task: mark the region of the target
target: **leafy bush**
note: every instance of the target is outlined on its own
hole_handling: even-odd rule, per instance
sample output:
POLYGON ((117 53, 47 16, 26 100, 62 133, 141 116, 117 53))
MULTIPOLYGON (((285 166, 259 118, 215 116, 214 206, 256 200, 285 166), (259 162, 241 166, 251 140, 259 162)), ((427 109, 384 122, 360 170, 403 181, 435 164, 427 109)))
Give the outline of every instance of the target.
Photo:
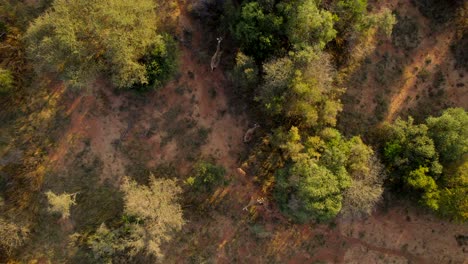
POLYGON ((237 87, 236 92, 240 94, 245 97, 250 96, 257 84, 258 86, 259 79, 258 75, 259 71, 257 66, 252 58, 247 56, 241 52, 238 52, 236 56, 236 63, 232 71, 231 75, 231 79, 237 87))
POLYGON ((10 92, 13 88, 14 81, 13 76, 9 70, 1 69, 0 67, 0 94, 6 94, 10 92))
POLYGON ((194 166, 192 174, 185 182, 195 190, 201 192, 211 192, 215 187, 220 185, 224 183, 225 181, 224 177, 226 173, 224 167, 205 161, 198 161, 194 166))
POLYGON ((169 80, 177 69, 177 46, 175 41, 170 35, 164 34, 150 49, 150 51, 145 55, 141 61, 145 65, 146 71, 146 75, 147 83, 139 83, 135 84, 133 88, 140 89, 145 89, 158 88, 164 85, 165 82, 169 80))
POLYGON ((288 35, 290 42, 298 48, 309 45, 316 46, 323 49, 327 43, 335 38, 337 33, 333 26, 335 18, 330 12, 323 9, 319 9, 317 6, 316 1, 312 0, 304 0, 299 2, 299 4, 295 6, 294 11, 290 14, 287 28, 288 35))
POLYGON ((99 261, 106 263, 112 263, 112 257, 118 252, 124 250, 124 244, 119 241, 120 237, 120 232, 115 230, 111 230, 103 223, 96 231, 96 232, 87 238, 86 242, 90 249, 92 250, 94 258, 99 261))
POLYGON ((335 2, 337 7, 335 7, 338 18, 337 27, 340 32, 345 34, 354 31, 363 31, 366 26, 367 4, 367 0, 355 0, 351 1, 345 0, 340 0, 335 2))
POLYGON ((341 90, 333 86, 334 70, 329 57, 327 53, 311 49, 305 49, 296 53, 293 53, 291 57, 286 57, 270 61, 263 65, 265 74, 263 84, 259 90, 259 94, 256 99, 262 103, 265 112, 272 116, 278 116, 284 119, 290 120, 299 126, 316 127, 334 126, 336 123, 336 116, 342 110, 342 106, 337 96, 341 94, 341 90))
POLYGON ((341 209, 342 205, 342 190, 349 178, 342 179, 323 166, 319 165, 311 159, 302 158, 285 169, 278 171, 276 177, 277 181, 276 186, 276 197, 283 211, 292 216, 298 221, 303 222, 313 219, 320 221, 326 221, 331 219, 337 215, 341 209), (288 194, 289 189, 296 190, 288 194))
POLYGON ((427 118, 426 122, 429 129, 428 133, 433 140, 440 157, 441 163, 446 164, 459 160, 468 152, 468 114, 463 108, 452 108, 444 111, 440 117, 431 117, 427 118))
POLYGON ((72 205, 76 205, 76 194, 70 194, 64 193, 60 195, 57 195, 52 192, 53 191, 49 191, 45 193, 47 197, 50 206, 49 209, 50 212, 60 214, 62 218, 67 219, 65 218, 69 218, 70 214, 70 208, 72 205))
POLYGON ((257 60, 263 60, 275 54, 277 54, 281 47, 282 30, 284 21, 282 17, 272 12, 268 8, 264 8, 259 2, 246 2, 242 5, 239 20, 233 28, 232 33, 234 38, 239 42, 241 50, 247 55, 253 57, 257 60))

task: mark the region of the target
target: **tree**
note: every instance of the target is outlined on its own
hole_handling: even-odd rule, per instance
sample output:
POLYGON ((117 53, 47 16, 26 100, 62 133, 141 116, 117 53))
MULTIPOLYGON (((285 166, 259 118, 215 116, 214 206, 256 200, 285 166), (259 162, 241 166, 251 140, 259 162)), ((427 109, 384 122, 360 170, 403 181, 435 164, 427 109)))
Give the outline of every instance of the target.
POLYGON ((208 191, 212 191, 214 187, 223 183, 225 174, 226 174, 226 170, 221 166, 205 161, 200 161, 195 164, 192 174, 185 182, 197 191, 201 191, 203 192, 208 191))
POLYGON ((112 257, 118 252, 124 250, 124 244, 119 236, 119 232, 118 231, 108 229, 104 222, 96 231, 95 233, 87 238, 86 242, 90 249, 91 249, 96 260, 99 260, 105 263, 112 263, 112 257))
POLYGON ((370 24, 375 24, 379 29, 382 35, 390 39, 393 29, 394 26, 397 22, 396 16, 392 14, 391 10, 387 9, 389 8, 383 8, 385 9, 370 18, 374 20, 370 24))
POLYGON ((461 108, 451 108, 444 111, 440 117, 430 117, 426 119, 426 121, 428 128, 428 134, 433 140, 436 148, 440 156, 440 160, 444 163, 447 163, 459 160, 468 152, 468 112, 461 108))
POLYGON ((33 22, 28 29, 25 36, 28 43, 28 53, 35 64, 35 68, 39 74, 50 72, 58 73, 63 79, 76 86, 82 86, 99 72, 103 71, 110 74, 113 82, 117 87, 130 87, 136 83, 148 84, 148 79, 145 67, 139 60, 151 46, 157 44, 155 2, 151 0, 138 0, 130 2, 122 0, 100 1, 76 0, 77 1, 55 0, 51 8, 33 22))
POLYGON ((414 125, 411 116, 406 122, 398 118, 393 125, 386 124, 382 136, 385 140, 383 151, 387 168, 391 174, 391 179, 395 186, 401 187, 417 199, 424 205, 443 216, 462 221, 468 220, 468 200, 466 196, 468 192, 467 156, 468 144, 468 116, 465 110, 460 108, 447 109, 440 117, 428 117, 425 124, 414 125), (439 156, 444 168, 439 162, 439 156))
POLYGON ((293 217, 300 222, 304 222, 313 219, 319 221, 326 221, 332 219, 341 209, 342 196, 341 192, 342 190, 341 186, 343 185, 335 175, 325 167, 319 165, 310 158, 302 158, 284 169, 278 171, 276 176, 277 182, 275 188, 275 196, 279 203, 282 210, 293 217), (288 193, 288 189, 293 191, 288 193))
POLYGON ((233 34, 234 38, 239 42, 241 50, 247 55, 253 57, 257 60, 263 60, 276 53, 280 48, 280 39, 283 23, 283 18, 263 8, 258 2, 252 1, 254 2, 244 3, 242 6, 238 23, 234 26, 233 34))
POLYGON ((0 247, 3 248, 8 255, 12 253, 13 250, 23 245, 29 234, 29 230, 25 227, 20 226, 18 223, 12 222, 6 220, 2 217, 0 217, 0 247))
POLYGON ((264 108, 267 113, 274 116, 282 113, 286 102, 285 93, 293 76, 294 72, 294 65, 292 60, 287 57, 278 59, 272 60, 268 62, 263 65, 263 69, 265 73, 263 84, 260 88, 259 95, 256 99, 262 103, 264 108))
POLYGON ((342 214, 346 217, 360 217, 370 215, 382 197, 383 189, 383 182, 385 178, 384 168, 377 158, 374 156, 370 156, 365 162, 363 159, 362 168, 360 165, 358 170, 352 170, 351 175, 352 181, 350 187, 344 192, 344 196, 342 214))
POLYGON ((453 164, 450 169, 444 170, 447 177, 445 177, 440 191, 439 212, 442 216, 454 219, 461 222, 468 220, 468 158, 466 155, 463 160, 458 164, 453 164))
POLYGON ((13 88, 14 81, 13 76, 9 70, 4 69, 0 68, 0 94, 5 94, 11 91, 13 88))
POLYGON ((333 77, 335 73, 331 64, 329 56, 322 52, 307 48, 299 52, 294 53, 292 57, 286 57, 279 59, 273 60, 264 64, 264 82, 260 89, 259 95, 256 99, 263 104, 266 113, 272 116, 279 116, 293 121, 294 124, 303 127, 319 127, 334 126, 336 123, 336 115, 341 111, 342 106, 338 98, 342 91, 333 86, 333 77))
POLYGON ((365 20, 367 13, 367 0, 340 0, 336 2, 335 11, 338 17, 337 27, 340 32, 347 33, 353 30, 358 31, 362 31, 366 25, 365 20))
POLYGON ((298 48, 309 45, 316 46, 320 49, 323 49, 328 42, 335 38, 336 34, 336 30, 333 28, 334 18, 332 14, 326 10, 320 9, 317 6, 316 1, 312 0, 303 0, 296 4, 289 17, 287 28, 288 36, 291 42, 298 48))
POLYGON ((428 174, 437 179, 442 172, 442 167, 438 160, 438 157, 433 140, 428 135, 428 128, 425 124, 415 125, 413 120, 410 116, 407 121, 401 119, 397 119, 394 124, 386 124, 384 127, 384 132, 382 136, 386 139, 383 152, 385 161, 391 173, 392 181, 398 184, 405 184, 400 180, 408 177, 409 173, 422 167, 429 168, 428 174))
POLYGON ((438 203, 439 197, 438 191, 438 187, 435 181, 431 176, 427 175, 429 169, 425 167, 421 167, 417 169, 412 171, 411 171, 407 177, 405 178, 406 184, 414 190, 421 192, 421 201, 423 204, 436 211, 439 208, 438 203))
POLYGON ((122 187, 124 194, 124 212, 128 219, 126 227, 129 233, 125 241, 125 246, 129 251, 132 256, 140 252, 158 257, 162 257, 162 253, 160 248, 162 243, 171 239, 174 231, 180 230, 184 224, 181 207, 178 203, 179 196, 182 191, 175 181, 170 179, 157 179, 151 174, 149 182, 149 186, 139 185, 134 181, 126 178, 122 187))
POLYGON ((176 43, 171 36, 167 34, 163 34, 162 36, 158 36, 155 42, 150 48, 148 53, 142 58, 141 62, 145 65, 146 71, 146 75, 147 83, 137 83, 132 87, 141 89, 148 88, 156 88, 160 87, 170 78, 173 73, 177 68, 177 52, 176 43))
POLYGON ((237 91, 243 95, 251 93, 258 84, 259 80, 259 76, 258 75, 259 71, 257 66, 252 58, 248 56, 241 52, 238 52, 236 56, 236 63, 231 74, 231 79, 237 87, 236 91, 237 91))
POLYGON ((49 191, 45 193, 47 197, 49 204, 49 208, 48 210, 53 213, 57 213, 60 214, 63 219, 66 219, 70 217, 70 208, 72 205, 76 205, 76 193, 74 194, 62 193, 64 194, 58 195, 55 194, 51 191, 49 191))

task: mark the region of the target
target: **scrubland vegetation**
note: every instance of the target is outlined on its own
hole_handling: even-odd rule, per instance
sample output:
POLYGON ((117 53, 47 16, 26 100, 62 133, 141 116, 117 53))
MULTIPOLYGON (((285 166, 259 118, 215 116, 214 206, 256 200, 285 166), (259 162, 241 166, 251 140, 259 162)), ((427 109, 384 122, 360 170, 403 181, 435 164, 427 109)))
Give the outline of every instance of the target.
MULTIPOLYGON (((428 1, 393 1, 395 5, 369 0, 286 0, 124 1, 58 0, 18 1, 0 0, 0 263, 175 263, 250 262, 252 256, 261 255, 257 263, 311 262, 262 246, 266 237, 279 244, 297 245, 287 240, 276 242, 273 230, 294 230, 298 228, 333 229, 339 221, 365 221, 378 211, 403 204, 456 226, 465 226, 468 219, 468 96, 466 85, 467 3, 458 0, 428 1), (223 35, 221 65, 213 72, 208 69, 214 38, 223 35), (257 241, 259 253, 242 254, 242 241, 257 241), (249 123, 260 123, 251 141, 241 139, 249 123), (426 34, 427 28, 447 38, 431 40, 426 34), (214 221, 219 219, 229 223, 216 231, 214 221), (225 232, 220 244, 215 246, 214 238, 221 231, 225 232), (228 235, 233 226, 243 232, 228 235), (412 6, 411 12, 405 12, 400 5, 412 6)), ((329 241, 322 232, 297 247, 317 261, 331 261, 313 255, 329 241)), ((341 255, 350 238, 356 239, 351 232, 339 246, 341 255)), ((459 245, 466 246, 466 233, 455 239, 459 245)), ((414 261, 406 245, 401 256, 414 261)), ((453 259, 454 263, 466 256, 464 251, 453 259)))

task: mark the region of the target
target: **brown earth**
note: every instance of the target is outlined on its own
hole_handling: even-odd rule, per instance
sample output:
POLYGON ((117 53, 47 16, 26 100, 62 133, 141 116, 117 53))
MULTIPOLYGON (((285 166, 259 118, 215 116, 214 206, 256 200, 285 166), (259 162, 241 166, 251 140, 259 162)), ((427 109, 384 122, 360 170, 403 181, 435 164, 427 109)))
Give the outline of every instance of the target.
POLYGON ((365 134, 369 128, 384 121, 392 121, 399 117, 405 117, 409 115, 421 119, 430 114, 437 115, 444 109, 448 107, 462 107, 468 110, 468 90, 466 86, 468 82, 468 76, 464 70, 455 67, 455 59, 450 49, 451 45, 455 39, 456 25, 452 23, 436 26, 427 18, 423 16, 410 0, 394 0, 390 1, 379 1, 374 4, 374 9, 379 10, 384 7, 396 12, 402 17, 409 17, 415 21, 419 30, 418 34, 421 41, 416 48, 409 50, 395 47, 391 38, 379 39, 374 51, 370 54, 366 63, 355 72, 355 80, 347 84, 347 90, 343 99, 344 109, 341 119, 341 127, 350 134, 365 134), (439 88, 435 86, 434 75, 439 71, 444 79, 439 88), (377 68, 384 58, 388 58, 389 64, 385 69, 379 72, 377 68), (386 84, 381 84, 377 80, 385 74, 386 84), (429 75, 423 79, 424 74, 429 75))

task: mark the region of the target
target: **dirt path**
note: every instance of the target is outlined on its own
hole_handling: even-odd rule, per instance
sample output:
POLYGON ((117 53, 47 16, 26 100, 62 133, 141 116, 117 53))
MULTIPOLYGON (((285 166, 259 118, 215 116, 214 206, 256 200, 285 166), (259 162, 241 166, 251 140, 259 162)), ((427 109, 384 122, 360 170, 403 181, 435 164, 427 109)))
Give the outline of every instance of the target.
POLYGON ((447 58, 451 56, 450 51, 450 44, 453 40, 455 35, 455 30, 445 30, 434 32, 431 26, 431 22, 420 15, 418 18, 418 23, 421 27, 422 35, 431 37, 424 37, 414 53, 412 54, 413 62, 405 66, 402 73, 403 85, 399 87, 392 88, 392 91, 396 92, 394 96, 390 99, 390 103, 385 121, 393 121, 401 110, 405 108, 409 108, 414 101, 417 94, 421 94, 422 90, 426 88, 424 85, 417 85, 418 79, 417 73, 419 72, 414 69, 424 69, 431 73, 435 72, 435 67, 443 63, 447 58), (430 64, 426 63, 430 61, 430 64))

